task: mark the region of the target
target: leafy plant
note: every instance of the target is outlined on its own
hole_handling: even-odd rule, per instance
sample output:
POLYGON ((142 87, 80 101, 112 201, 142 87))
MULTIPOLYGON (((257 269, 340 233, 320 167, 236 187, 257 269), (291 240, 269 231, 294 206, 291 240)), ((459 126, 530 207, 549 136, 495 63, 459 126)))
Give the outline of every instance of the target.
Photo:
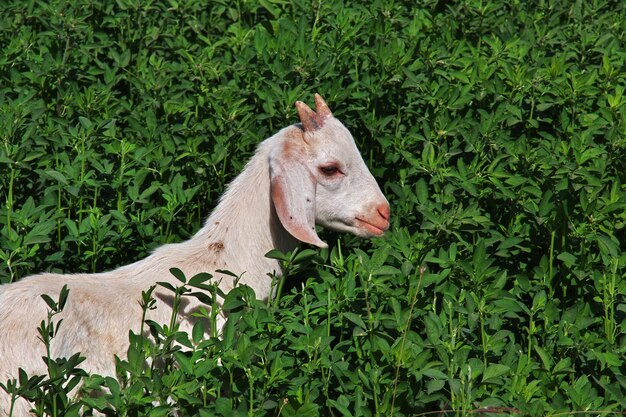
POLYGON ((67 286, 63 286, 57 302, 46 294, 41 295, 49 308, 47 318, 43 320, 38 328, 40 340, 46 347, 46 356, 42 358, 48 370, 48 374, 28 376, 23 369, 19 369, 19 378, 10 380, 5 383, 0 383, 0 388, 12 397, 11 409, 8 414, 11 415, 16 399, 23 398, 31 402, 33 406, 33 414, 39 416, 69 416, 78 415, 81 404, 72 398, 74 390, 88 374, 77 366, 85 359, 77 353, 68 358, 53 358, 50 347, 52 339, 57 336, 63 320, 53 321, 53 317, 61 313, 67 301, 69 293, 67 286))
MULTIPOLYGON (((16 395, 28 393, 42 414, 101 411, 113 415, 200 415, 501 415, 610 414, 625 409, 626 257, 624 251, 626 212, 626 140, 624 4, 608 0, 499 2, 376 0, 368 3, 312 1, 105 2, 25 0, 0 5, 0 252, 0 283, 11 283, 37 271, 88 272, 114 268, 142 257, 159 244, 187 239, 200 225, 227 184, 241 170, 257 143, 297 119, 293 103, 320 92, 353 134, 368 164, 392 204, 392 227, 385 238, 369 242, 325 231, 330 250, 268 254, 284 263, 285 277, 276 281, 276 298, 262 303, 244 286, 222 296, 205 277, 181 277, 176 297, 200 296, 209 307, 200 321, 210 322, 223 312, 228 318, 224 333, 201 341, 199 327, 188 336, 176 330, 176 321, 144 324, 151 337, 131 335, 128 356, 119 360, 117 376, 81 376, 77 357, 49 362, 62 379, 24 375, 4 386, 16 395), (85 396, 66 396, 78 377, 85 396)), ((151 309, 151 290, 146 288, 143 306, 151 309)))

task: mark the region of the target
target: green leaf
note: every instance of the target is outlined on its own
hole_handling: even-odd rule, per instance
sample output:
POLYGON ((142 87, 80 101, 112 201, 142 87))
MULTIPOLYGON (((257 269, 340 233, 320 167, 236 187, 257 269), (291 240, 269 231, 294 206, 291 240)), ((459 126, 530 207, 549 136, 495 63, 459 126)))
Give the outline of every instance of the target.
POLYGON ((231 403, 231 399, 223 397, 222 397, 215 399, 215 411, 220 414, 224 416, 227 416, 232 415, 233 410, 232 409, 231 403))
POLYGON ((612 258, 617 258, 618 252, 617 245, 608 237, 601 235, 596 235, 596 239, 601 252, 608 255, 612 258))
POLYGON ((541 346, 535 344, 534 348, 537 353, 541 359, 542 362, 545 370, 551 370, 552 368, 552 360, 550 356, 541 346))
POLYGON ((448 377, 445 373, 438 369, 434 368, 429 368, 421 370, 421 373, 428 377, 436 380, 440 380, 447 381, 448 377))
POLYGON ((176 292, 176 288, 168 282, 158 281, 157 283, 158 285, 163 287, 173 292, 176 292))
POLYGON ((46 174, 60 183, 64 185, 68 185, 68 182, 65 176, 61 173, 57 171, 50 169, 45 171, 46 174))
POLYGON ((176 351, 175 353, 174 351, 174 357, 176 358, 178 366, 186 373, 189 374, 193 374, 193 364, 190 358, 184 353, 180 351, 176 351))
POLYGON ((344 311, 343 316, 344 317, 361 328, 362 329, 367 329, 367 327, 361 316, 358 315, 354 313, 349 312, 345 312, 344 311))
POLYGON ((510 371, 510 367, 506 365, 500 364, 491 364, 493 365, 488 365, 483 374, 482 382, 484 383, 488 382, 492 382, 497 378, 499 378, 509 373, 510 371))
POLYGON ((510 237, 506 239, 499 245, 498 249, 500 250, 504 250, 517 245, 522 242, 523 242, 523 239, 518 237, 510 237))
POLYGON ((192 339, 195 345, 202 341, 204 337, 205 331, 204 325, 202 320, 198 320, 194 325, 192 329, 192 339))
POLYGON ((562 252, 557 255, 557 259, 563 261, 568 268, 570 268, 575 265, 577 264, 578 260, 575 256, 567 252, 562 252))
POLYGON ((427 393, 430 394, 438 392, 442 390, 446 384, 446 380, 444 379, 431 379, 426 383, 427 393))
POLYGON ((426 334, 429 341, 434 344, 437 345, 441 343, 441 331, 442 331, 439 319, 434 313, 430 312, 428 316, 424 317, 424 322, 426 330, 426 334))
POLYGON ((56 311, 58 307, 58 306, 57 302, 48 295, 46 294, 41 294, 41 298, 45 301, 48 306, 52 311, 56 311))
POLYGON ((190 279, 189 280, 188 285, 194 287, 201 287, 205 282, 209 281, 212 277, 212 275, 208 273, 199 273, 195 275, 190 279))
POLYGON ((78 117, 80 123, 85 129, 89 129, 92 125, 92 123, 88 118, 81 116, 78 117))
POLYGON ((424 179, 420 178, 417 182, 415 186, 417 199, 421 204, 425 204, 428 200, 428 187, 424 179))
POLYGON ((298 408, 297 412, 297 416, 310 417, 314 417, 319 416, 319 407, 317 404, 311 403, 306 403, 304 404, 298 408))
POLYGON ((226 296, 223 303, 222 308, 224 311, 228 311, 235 310, 245 305, 245 301, 241 297, 239 292, 234 291, 230 291, 226 296))
POLYGON ((288 260, 289 262, 290 258, 289 254, 286 254, 277 249, 273 249, 271 250, 265 254, 265 257, 272 259, 275 259, 287 262, 288 260))
POLYGON ((185 284, 187 280, 184 273, 178 268, 170 268, 170 273, 179 281, 184 284, 185 284))

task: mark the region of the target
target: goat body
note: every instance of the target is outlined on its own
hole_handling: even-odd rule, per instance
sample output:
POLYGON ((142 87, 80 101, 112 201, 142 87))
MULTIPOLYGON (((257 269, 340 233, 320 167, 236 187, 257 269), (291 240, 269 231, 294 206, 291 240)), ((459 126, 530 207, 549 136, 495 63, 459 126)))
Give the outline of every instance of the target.
MULTIPOLYGON (((302 241, 321 247, 327 246, 315 233, 315 224, 365 237, 382 235, 388 227, 389 205, 362 159, 349 132, 331 113, 323 99, 316 94, 316 112, 301 102, 296 103, 301 123, 287 127, 261 143, 241 174, 233 180, 202 228, 189 241, 161 246, 145 259, 105 273, 68 275, 45 273, 25 278, 15 283, 0 286, 0 382, 17 377, 18 367, 31 374, 47 372, 41 357, 46 355, 44 344, 38 339, 37 325, 47 317, 48 305, 41 299, 40 294, 58 295, 65 284, 71 291, 63 312, 56 316, 64 321, 57 336, 51 340, 51 357, 68 357, 78 351, 87 358, 81 365, 88 372, 115 376, 114 356, 125 357, 128 346, 128 331, 138 332, 141 326, 142 309, 139 303, 142 293, 159 280, 179 284, 168 270, 174 266, 190 277, 201 272, 211 272, 225 293, 234 286, 233 277, 214 271, 224 269, 241 276, 240 282, 254 289, 258 298, 265 299, 271 296, 271 273, 281 274, 279 262, 264 256, 270 249, 292 250, 302 241)), ((166 324, 172 312, 173 294, 157 288, 153 293, 157 308, 148 311, 147 319, 166 324)), ((190 314, 202 304, 194 297, 185 297, 179 309, 181 329, 189 331, 194 322, 190 314)), ((0 416, 9 414, 9 397, 0 389, 0 416)), ((26 402, 18 402, 14 415, 28 415, 26 402)))

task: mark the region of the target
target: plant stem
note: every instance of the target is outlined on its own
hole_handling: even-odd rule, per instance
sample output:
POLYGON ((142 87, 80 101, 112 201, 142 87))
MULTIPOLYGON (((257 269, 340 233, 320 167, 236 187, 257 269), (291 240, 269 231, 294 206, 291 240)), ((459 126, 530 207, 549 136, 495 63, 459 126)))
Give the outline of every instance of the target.
POLYGON ((7 230, 10 231, 11 229, 11 215, 13 208, 13 187, 14 183, 15 173, 13 166, 11 165, 10 169, 9 186, 7 200, 7 230))
MULTIPOLYGON (((549 276, 548 278, 550 282, 550 285, 548 286, 550 295, 552 295, 552 283, 553 275, 554 253, 555 231, 552 231, 551 234, 550 250, 549 255, 549 276)), ((544 282, 544 286, 547 286, 545 280, 544 282)))
POLYGON ((248 374, 249 388, 249 417, 254 417, 253 400, 254 387, 252 373, 250 369, 251 368, 246 368, 246 373, 248 374))
POLYGON ((121 157, 119 175, 119 182, 117 194, 117 210, 123 213, 122 200, 122 185, 124 176, 125 166, 125 143, 122 139, 121 146, 121 157))
POLYGON ((390 417, 393 417, 394 411, 394 407, 396 396, 397 389, 399 378, 399 371, 401 364, 404 347, 407 336, 408 331, 412 322, 413 311, 417 301, 420 288, 423 277, 425 271, 425 267, 421 266, 417 272, 419 271, 419 277, 417 285, 415 291, 411 300, 411 304, 409 309, 409 313, 402 335, 401 344, 395 371, 392 395, 391 398, 390 417))

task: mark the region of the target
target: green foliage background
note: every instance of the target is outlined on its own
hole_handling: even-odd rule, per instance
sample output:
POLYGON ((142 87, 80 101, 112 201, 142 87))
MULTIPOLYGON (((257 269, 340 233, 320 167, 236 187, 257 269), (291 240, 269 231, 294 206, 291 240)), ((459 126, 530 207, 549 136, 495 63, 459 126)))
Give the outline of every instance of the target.
POLYGON ((223 340, 208 340, 189 353, 176 352, 164 374, 142 368, 141 342, 120 368, 124 379, 90 379, 86 387, 108 386, 110 393, 97 399, 65 400, 69 410, 97 408, 118 415, 164 415, 172 410, 165 399, 175 400, 181 415, 413 415, 446 409, 451 416, 481 411, 488 415, 547 415, 561 412, 626 410, 626 257, 624 253, 626 210, 626 3, 619 1, 392 1, 161 1, 6 0, 0 7, 0 280, 5 284, 39 271, 100 271, 135 261, 162 243, 184 240, 197 230, 228 182, 240 171, 258 142, 297 119, 293 103, 321 93, 352 134, 392 205, 392 230, 383 238, 367 243, 350 236, 325 233, 332 250, 285 257, 291 285, 276 302, 262 304, 243 289, 232 295, 230 329, 223 340))

